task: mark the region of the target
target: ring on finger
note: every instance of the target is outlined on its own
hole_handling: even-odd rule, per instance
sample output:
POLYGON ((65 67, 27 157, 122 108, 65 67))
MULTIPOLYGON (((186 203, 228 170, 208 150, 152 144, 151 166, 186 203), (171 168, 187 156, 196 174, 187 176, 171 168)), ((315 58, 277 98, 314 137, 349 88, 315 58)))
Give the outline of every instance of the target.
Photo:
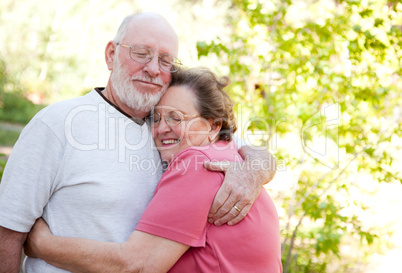
POLYGON ((232 207, 240 213, 241 211, 241 209, 240 209, 235 205, 232 207))

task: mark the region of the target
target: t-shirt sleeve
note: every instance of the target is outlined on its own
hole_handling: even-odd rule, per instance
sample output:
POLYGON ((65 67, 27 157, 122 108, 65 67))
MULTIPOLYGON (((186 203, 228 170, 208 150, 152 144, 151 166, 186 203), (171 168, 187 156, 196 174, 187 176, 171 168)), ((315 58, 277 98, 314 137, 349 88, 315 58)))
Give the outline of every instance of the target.
POLYGON ((207 171, 203 166, 203 162, 210 159, 200 151, 190 150, 185 151, 176 157, 171 163, 159 183, 154 196, 144 213, 136 229, 151 234, 165 238, 194 247, 205 246, 206 234, 208 225, 207 216, 213 200, 224 178, 223 173, 207 171))
POLYGON ((232 137, 235 144, 237 148, 238 149, 239 149, 244 146, 248 146, 249 145, 244 138, 242 138, 237 132, 232 136, 234 137, 232 137))
POLYGON ((29 232, 36 219, 40 217, 54 189, 54 180, 59 166, 63 151, 62 146, 59 140, 51 130, 40 120, 34 119, 27 126, 21 134, 8 160, 5 168, 0 186, 0 226, 20 232, 29 232))

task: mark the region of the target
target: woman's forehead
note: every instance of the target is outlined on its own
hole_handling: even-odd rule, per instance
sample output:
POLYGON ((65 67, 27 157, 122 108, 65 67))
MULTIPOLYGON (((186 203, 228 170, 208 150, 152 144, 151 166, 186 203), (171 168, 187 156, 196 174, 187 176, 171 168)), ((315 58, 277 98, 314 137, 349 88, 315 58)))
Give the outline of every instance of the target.
POLYGON ((159 107, 161 106, 179 110, 184 113, 196 111, 195 104, 196 99, 194 94, 188 87, 184 86, 173 86, 168 88, 168 89, 161 99, 157 105, 159 107))

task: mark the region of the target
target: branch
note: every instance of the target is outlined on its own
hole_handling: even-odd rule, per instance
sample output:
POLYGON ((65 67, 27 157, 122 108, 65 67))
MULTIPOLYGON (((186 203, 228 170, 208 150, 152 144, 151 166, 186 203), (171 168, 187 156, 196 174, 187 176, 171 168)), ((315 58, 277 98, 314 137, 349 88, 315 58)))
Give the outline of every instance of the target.
MULTIPOLYGON (((306 215, 307 215, 307 209, 306 209, 295 228, 292 234, 291 240, 288 251, 286 259, 286 261, 284 269, 284 273, 287 273, 290 264, 291 258, 291 253, 294 246, 294 243, 298 229, 306 215)), ((348 163, 339 173, 328 185, 324 190, 318 197, 319 200, 330 188, 339 178, 346 170, 350 165, 357 157, 360 154, 366 149, 364 148, 359 152, 355 153, 354 156, 348 163)), ((300 206, 307 198, 311 193, 312 191, 311 189, 308 194, 303 196, 303 202, 298 202, 297 206, 300 206)), ((311 187, 315 188, 318 184, 319 183, 323 181, 324 179, 329 173, 328 173, 321 179, 311 187)), ((288 227, 290 223, 290 218, 289 218, 287 226, 288 227)), ((284 245, 286 245, 287 240, 285 238, 284 245)))

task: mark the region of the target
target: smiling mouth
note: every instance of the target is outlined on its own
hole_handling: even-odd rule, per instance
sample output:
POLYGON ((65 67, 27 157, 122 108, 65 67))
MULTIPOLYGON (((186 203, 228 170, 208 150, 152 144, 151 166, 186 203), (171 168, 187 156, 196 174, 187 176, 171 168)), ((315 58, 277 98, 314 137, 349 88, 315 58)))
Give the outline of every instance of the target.
POLYGON ((160 85, 160 84, 147 81, 139 80, 135 80, 144 84, 156 86, 160 87, 163 85, 160 85))
POLYGON ((175 139, 170 139, 168 140, 162 140, 162 144, 165 145, 175 144, 180 143, 180 139, 174 140, 175 139))
POLYGON ((142 77, 136 76, 131 78, 132 81, 137 81, 144 84, 157 86, 162 87, 163 85, 163 81, 159 79, 154 79, 147 77, 142 77))

